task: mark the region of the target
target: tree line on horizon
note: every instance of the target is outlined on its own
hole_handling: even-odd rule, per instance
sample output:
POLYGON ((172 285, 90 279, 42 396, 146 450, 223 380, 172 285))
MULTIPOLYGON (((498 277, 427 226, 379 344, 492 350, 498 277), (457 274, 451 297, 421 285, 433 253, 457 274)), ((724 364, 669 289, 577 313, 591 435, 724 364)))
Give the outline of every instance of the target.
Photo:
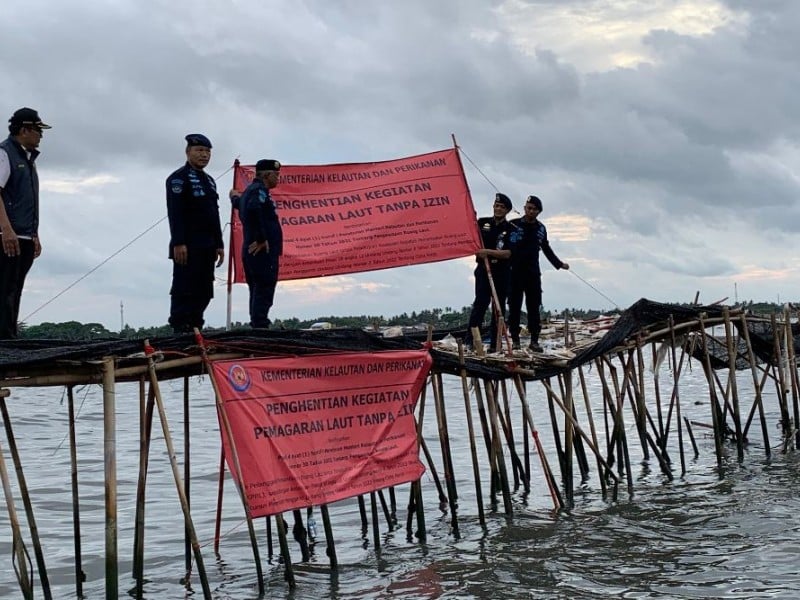
MULTIPOLYGON (((429 309, 387 317, 375 315, 343 316, 325 316, 302 320, 295 317, 274 321, 272 329, 295 330, 309 329, 314 323, 326 322, 337 328, 378 329, 382 327, 426 325, 431 324, 438 329, 458 329, 467 325, 471 306, 464 306, 459 311, 450 307, 429 309)), ((77 321, 58 322, 46 322, 35 325, 21 324, 19 338, 24 339, 50 339, 72 341, 88 341, 106 339, 137 339, 173 336, 171 327, 166 325, 133 328, 127 325, 119 332, 110 331, 101 323, 81 323, 77 321)), ((602 315, 612 315, 621 313, 618 309, 603 311, 592 309, 571 308, 563 311, 540 311, 543 323, 552 318, 565 316, 581 320, 589 320, 602 315)), ((783 303, 745 301, 739 306, 757 314, 782 313, 783 303)), ((248 330, 250 325, 240 322, 234 322, 230 330, 248 330)), ((206 332, 223 331, 226 328, 205 328, 206 332)), ((680 303, 679 306, 693 306, 689 303, 680 303)), ((527 320, 527 315, 523 312, 523 318, 527 320)))

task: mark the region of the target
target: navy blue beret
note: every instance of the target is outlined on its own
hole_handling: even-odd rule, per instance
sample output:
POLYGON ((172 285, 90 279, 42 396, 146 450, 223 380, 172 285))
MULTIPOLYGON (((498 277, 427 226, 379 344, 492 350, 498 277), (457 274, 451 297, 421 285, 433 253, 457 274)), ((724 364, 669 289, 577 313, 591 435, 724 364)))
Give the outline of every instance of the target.
POLYGON ((508 210, 512 210, 512 203, 510 199, 507 195, 501 193, 497 193, 495 199, 495 203, 498 203, 504 206, 508 210))
POLYGON ((194 133, 196 134, 189 134, 184 137, 187 143, 187 146, 200 146, 205 147, 211 149, 212 145, 209 139, 204 135, 194 133))
POLYGON ((527 197, 526 203, 534 205, 537 209, 537 210, 542 211, 543 208, 541 199, 534 195, 531 195, 527 197))
POLYGON ((279 171, 281 167, 280 161, 269 159, 260 159, 256 164, 255 169, 257 172, 262 171, 279 171))

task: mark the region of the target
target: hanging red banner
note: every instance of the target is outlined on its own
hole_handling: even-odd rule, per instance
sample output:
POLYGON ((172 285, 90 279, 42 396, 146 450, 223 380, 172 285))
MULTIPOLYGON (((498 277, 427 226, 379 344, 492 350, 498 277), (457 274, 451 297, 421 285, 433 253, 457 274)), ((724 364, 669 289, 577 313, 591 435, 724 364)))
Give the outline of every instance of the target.
MULTIPOLYGON (((253 518, 304 507, 323 504, 419 479, 425 469, 419 460, 414 409, 432 363, 429 352, 422 350, 317 355, 292 358, 213 361, 211 372, 230 426, 242 473, 242 487, 253 518)), ((232 452, 225 427, 220 427, 229 469, 236 476, 232 452)))
MULTIPOLYGON (((280 266, 280 280, 288 280, 367 271, 439 261, 472 255, 481 247, 475 212, 457 150, 451 149, 391 161, 326 165, 285 165, 281 168, 278 186, 271 191, 284 234, 284 251, 280 266)), ((245 282, 241 259, 241 224, 234 210, 232 216, 230 257, 233 262, 233 282, 245 282)), ((235 166, 234 188, 242 192, 254 177, 254 166, 235 166)))

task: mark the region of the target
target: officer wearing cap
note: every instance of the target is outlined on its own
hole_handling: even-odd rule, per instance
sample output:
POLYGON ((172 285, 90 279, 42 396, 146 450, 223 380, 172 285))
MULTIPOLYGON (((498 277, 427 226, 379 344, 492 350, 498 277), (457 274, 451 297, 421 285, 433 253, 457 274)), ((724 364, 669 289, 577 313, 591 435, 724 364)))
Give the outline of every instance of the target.
MULTIPOLYGON (((510 236, 513 228, 506 218, 507 213, 512 209, 512 203, 508 196, 497 192, 493 206, 493 216, 478 219, 477 224, 482 238, 483 248, 476 253, 477 265, 474 272, 475 278, 475 296, 469 320, 465 344, 469 347, 473 345, 472 328, 481 326, 487 309, 492 302, 492 291, 485 265, 488 259, 492 279, 499 303, 499 312, 504 315, 509 276, 509 260, 511 253, 509 248, 510 236)), ((497 334, 497 311, 493 310, 490 331, 490 344, 493 350, 501 350, 496 346, 497 334)))
POLYGON ((270 327, 269 312, 272 306, 279 273, 279 261, 283 251, 283 236, 275 202, 271 197, 270 190, 277 186, 279 173, 281 165, 277 160, 263 159, 256 162, 254 179, 240 196, 233 190, 230 195, 234 206, 238 211, 243 230, 242 252, 242 261, 249 290, 249 301, 250 323, 252 328, 266 328, 270 327))
POLYGON ((218 195, 214 179, 204 171, 210 160, 212 146, 210 140, 202 134, 190 134, 186 136, 186 164, 171 174, 166 181, 167 210, 170 229, 169 257, 173 262, 173 270, 169 324, 175 333, 191 332, 194 327, 201 328, 204 322, 203 314, 213 296, 214 268, 220 266, 225 258, 218 207, 218 195))
POLYGON ((39 154, 38 148, 44 130, 52 127, 42 122, 36 110, 25 107, 16 111, 9 120, 9 137, 0 144, 0 194, 3 200, 0 204, 0 234, 2 238, 2 252, 0 256, 0 340, 18 337, 18 319, 21 296, 26 276, 35 260, 41 253, 41 246, 38 235, 39 217, 39 187, 35 161, 39 154))
POLYGON ((511 222, 515 227, 511 242, 512 255, 511 260, 511 282, 509 294, 509 315, 508 324, 514 350, 520 348, 520 321, 522 300, 524 294, 528 321, 528 328, 531 336, 529 350, 540 353, 542 349, 538 342, 541 327, 539 309, 542 302, 541 272, 539 264, 539 252, 540 248, 554 268, 569 270, 569 265, 558 258, 550 246, 545 225, 537 219, 543 208, 541 199, 532 195, 527 198, 524 208, 524 216, 511 222))

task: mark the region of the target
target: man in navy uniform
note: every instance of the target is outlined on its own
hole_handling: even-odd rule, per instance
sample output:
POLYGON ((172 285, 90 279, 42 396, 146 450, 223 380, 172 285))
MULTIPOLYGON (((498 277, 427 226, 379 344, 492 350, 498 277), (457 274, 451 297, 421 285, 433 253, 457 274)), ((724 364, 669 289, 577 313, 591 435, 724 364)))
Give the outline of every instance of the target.
POLYGON ((509 313, 508 324, 514 350, 520 348, 520 321, 522 300, 524 294, 528 319, 528 328, 531 336, 529 350, 540 353, 542 349, 538 342, 541 327, 539 310, 542 300, 541 273, 539 263, 539 249, 542 251, 554 268, 569 270, 569 265, 558 258, 550 246, 545 225, 537 219, 542 210, 542 201, 536 196, 531 195, 527 198, 524 208, 524 216, 510 222, 515 228, 511 238, 511 282, 509 296, 509 313))
MULTIPOLYGON (((492 279, 499 303, 499 311, 504 315, 508 284, 511 252, 509 248, 512 227, 505 217, 512 207, 512 202, 508 196, 497 192, 493 206, 493 216, 478 219, 477 224, 482 238, 483 248, 476 253, 477 265, 474 272, 475 278, 475 296, 469 320, 465 344, 468 348, 473 345, 472 328, 481 326, 487 309, 492 304, 492 292, 485 264, 489 262, 492 279)), ((494 351, 501 351, 496 347, 497 333, 497 312, 493 310, 490 329, 490 345, 494 351)))
POLYGON ((279 273, 279 261, 283 251, 283 236, 275 202, 271 197, 270 190, 277 186, 281 164, 277 160, 263 159, 256 163, 254 179, 239 197, 232 191, 231 198, 238 210, 243 230, 242 261, 249 290, 250 325, 254 328, 270 328, 269 312, 272 306, 279 273))
POLYGON ((0 194, 2 198, 0 205, 0 233, 2 237, 2 252, 0 256, 0 339, 17 338, 20 302, 25 280, 34 260, 41 254, 41 246, 38 235, 39 217, 39 187, 35 161, 39 153, 38 148, 44 130, 51 127, 42 122, 36 110, 25 107, 16 111, 9 120, 9 137, 0 144, 0 194))
POLYGON ((187 163, 171 174, 166 181, 167 209, 170 228, 169 258, 173 260, 173 270, 169 324, 175 333, 191 332, 194 327, 202 328, 204 321, 203 314, 213 296, 214 268, 220 266, 225 258, 218 207, 218 195, 214 179, 204 171, 210 160, 212 144, 203 134, 190 134, 185 137, 187 163))

